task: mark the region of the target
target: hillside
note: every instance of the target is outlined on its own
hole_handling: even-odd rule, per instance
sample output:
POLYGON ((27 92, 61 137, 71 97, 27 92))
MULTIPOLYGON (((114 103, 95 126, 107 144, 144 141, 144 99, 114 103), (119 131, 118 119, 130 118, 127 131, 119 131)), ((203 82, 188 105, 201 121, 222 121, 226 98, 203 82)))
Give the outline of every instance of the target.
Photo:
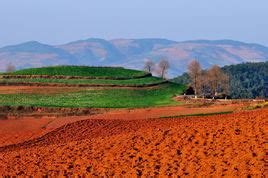
POLYGON ((15 65, 17 69, 33 67, 47 66, 52 65, 64 65, 70 64, 68 65, 74 64, 76 63, 76 59, 68 52, 56 47, 50 45, 42 44, 38 42, 34 41, 30 41, 32 42, 27 42, 22 44, 11 46, 4 47, 0 49, 0 71, 4 71, 5 70, 5 66, 9 63, 11 63, 15 65))
MULTIPOLYGON (((268 98, 267 87, 268 66, 268 62, 261 62, 259 63, 246 63, 234 65, 231 65, 222 67, 222 68, 230 77, 230 96, 233 98, 255 98, 257 97, 268 98)), ((185 73, 184 74, 173 79, 172 81, 177 83, 184 84, 189 84, 190 82, 189 74, 185 73)))
POLYGON ((0 71, 4 71, 7 64, 10 63, 15 64, 17 69, 55 65, 79 65, 102 66, 121 66, 136 69, 142 69, 145 58, 150 58, 156 62, 163 58, 168 58, 171 64, 169 76, 174 76, 184 72, 188 63, 194 58, 197 58, 203 67, 206 68, 214 64, 217 64, 222 66, 246 62, 256 62, 267 61, 268 57, 268 48, 264 46, 256 44, 252 44, 229 40, 220 40, 216 41, 202 40, 179 42, 163 39, 117 39, 108 41, 108 40, 91 38, 89 39, 76 41, 61 45, 55 46, 43 44, 34 41, 16 45, 4 47, 0 49, 0 71))
POLYGON ((0 93, 0 106, 19 106, 54 107, 81 108, 122 108, 145 107, 172 105, 176 105, 180 104, 171 98, 177 94, 181 94, 185 87, 182 85, 175 84, 141 71, 121 68, 119 67, 97 67, 75 66, 58 66, 54 67, 33 68, 15 71, 16 72, 0 75, 0 86, 5 87, 0 93), (23 86, 27 86, 30 88, 20 88, 23 86))
POLYGON ((222 69, 230 76, 230 95, 235 98, 253 98, 260 97, 264 98, 264 97, 268 98, 267 87, 267 81, 268 71, 268 62, 263 62, 261 63, 249 63, 226 66, 225 65, 222 69), (265 85, 266 82, 266 87, 265 85))
POLYGON ((62 76, 66 76, 87 77, 109 78, 107 77, 114 78, 114 79, 121 78, 129 79, 130 78, 143 77, 147 75, 147 73, 142 71, 134 70, 130 69, 126 69, 122 67, 98 67, 78 66, 48 66, 50 67, 33 68, 18 70, 8 74, 13 75, 37 75, 62 76))

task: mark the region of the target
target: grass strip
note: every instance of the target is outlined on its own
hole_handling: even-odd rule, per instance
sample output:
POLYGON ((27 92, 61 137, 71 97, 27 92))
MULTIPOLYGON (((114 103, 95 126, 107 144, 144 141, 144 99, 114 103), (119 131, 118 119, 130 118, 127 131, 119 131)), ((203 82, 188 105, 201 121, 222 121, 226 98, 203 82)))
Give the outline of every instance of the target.
POLYGON ((172 116, 163 116, 159 117, 162 119, 169 118, 180 118, 184 117, 197 116, 210 116, 217 115, 230 114, 234 112, 232 111, 227 111, 223 112, 220 112, 206 113, 189 114, 182 115, 172 116))
POLYGON ((15 94, 0 94, 0 105, 5 106, 23 106, 56 107, 60 107, 83 108, 87 107, 98 108, 137 108, 148 107, 161 106, 176 105, 181 104, 171 98, 182 93, 186 86, 170 83, 166 83, 156 88, 148 89, 130 90, 132 89, 120 89, 116 88, 112 89, 84 89, 80 91, 76 92, 65 92, 57 94, 25 94, 21 93, 15 94))

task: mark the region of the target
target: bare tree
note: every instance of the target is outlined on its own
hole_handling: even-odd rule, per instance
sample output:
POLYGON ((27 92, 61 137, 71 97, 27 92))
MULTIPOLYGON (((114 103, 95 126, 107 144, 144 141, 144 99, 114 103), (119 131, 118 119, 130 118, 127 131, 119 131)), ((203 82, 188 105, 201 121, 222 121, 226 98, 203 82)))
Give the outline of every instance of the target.
POLYGON ((210 89, 210 91, 213 97, 217 96, 218 92, 223 92, 227 95, 228 94, 229 82, 229 76, 222 71, 222 70, 219 66, 215 65, 214 65, 207 71, 207 75, 208 85, 210 89))
POLYGON ((191 84, 194 89, 195 94, 195 98, 197 98, 197 94, 199 90, 200 92, 200 87, 201 87, 200 83, 200 79, 202 70, 200 65, 198 61, 194 60, 193 61, 192 60, 188 66, 188 73, 192 81, 192 83, 191 84))
POLYGON ((15 71, 15 66, 10 63, 8 65, 7 63, 6 71, 7 73, 15 71))
POLYGON ((144 69, 145 71, 151 73, 153 72, 155 65, 155 64, 151 59, 147 59, 145 60, 144 69))
POLYGON ((164 59, 163 60, 162 58, 158 64, 158 68, 157 72, 160 76, 161 78, 165 78, 167 72, 169 68, 169 64, 168 60, 164 59))
POLYGON ((204 98, 207 92, 208 86, 207 76, 207 72, 204 70, 202 70, 199 77, 198 76, 197 89, 197 93, 198 93, 204 97, 202 98, 204 98))

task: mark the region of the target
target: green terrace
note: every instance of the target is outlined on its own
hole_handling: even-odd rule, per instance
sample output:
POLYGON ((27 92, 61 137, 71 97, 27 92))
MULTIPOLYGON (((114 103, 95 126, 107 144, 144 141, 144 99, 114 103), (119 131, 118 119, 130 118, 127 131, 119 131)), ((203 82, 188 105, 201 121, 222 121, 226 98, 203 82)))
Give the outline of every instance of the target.
POLYGON ((87 89, 82 87, 80 91, 70 92, 66 92, 54 94, 36 94, 32 93, 28 94, 27 93, 5 94, 0 94, 0 106, 27 106, 50 107, 60 107, 83 108, 133 108, 150 107, 161 106, 176 105, 181 104, 171 99, 176 95, 181 94, 185 88, 185 86, 172 83, 166 83, 154 88, 131 89, 119 88, 109 88, 87 89))
POLYGON ((15 71, 16 72, 5 73, 5 75, 38 75, 59 76, 75 76, 86 77, 107 78, 111 78, 118 79, 116 78, 128 79, 141 77, 146 76, 149 74, 147 72, 129 69, 126 69, 122 67, 98 67, 78 66, 53 66, 51 67, 32 68, 15 71))
POLYGON ((98 85, 109 85, 128 86, 140 86, 154 84, 159 84, 165 82, 163 79, 155 77, 146 77, 144 78, 131 79, 121 80, 101 79, 61 79, 41 78, 6 78, 0 79, 0 83, 8 84, 17 83, 51 83, 66 84, 66 85, 70 84, 74 84, 80 85, 78 84, 98 85))
POLYGON ((91 108, 128 108, 149 107, 181 104, 171 99, 176 95, 181 94, 186 86, 169 82, 161 78, 155 77, 148 73, 142 71, 120 68, 122 67, 97 67, 75 66, 56 66, 54 67, 48 67, 25 69, 0 75, 0 86, 16 85, 43 86, 55 86, 51 89, 53 91, 62 86, 72 86, 76 88, 76 91, 67 90, 63 90, 59 93, 48 92, 42 93, 35 92, 29 93, 25 93, 21 92, 17 93, 0 93, 0 106, 26 106, 49 107, 91 108), (132 88, 118 88, 122 86, 131 87, 132 88), (96 88, 92 88, 91 86, 97 86, 96 88), (113 88, 107 87, 105 86, 113 86, 113 88), (153 87, 145 87, 147 86, 155 86, 153 87), (81 88, 80 86, 87 86, 81 88))

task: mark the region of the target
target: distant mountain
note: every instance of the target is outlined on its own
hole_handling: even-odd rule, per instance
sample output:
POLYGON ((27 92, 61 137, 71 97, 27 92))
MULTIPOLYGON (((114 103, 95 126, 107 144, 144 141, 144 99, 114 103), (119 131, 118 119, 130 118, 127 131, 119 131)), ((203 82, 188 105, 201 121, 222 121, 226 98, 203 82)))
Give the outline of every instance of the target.
POLYGON ((4 71, 5 70, 5 66, 10 63, 16 66, 16 69, 19 69, 33 67, 37 67, 53 65, 71 64, 75 65, 76 63, 76 58, 68 52, 59 48, 52 46, 39 43, 40 42, 30 41, 32 42, 28 42, 17 45, 4 47, 5 48, 0 48, 0 71, 4 71))
POLYGON ((63 45, 57 47, 63 50, 64 50, 75 57, 76 58, 76 62, 77 64, 90 65, 108 65, 112 64, 116 60, 122 59, 125 57, 120 52, 113 44, 108 41, 102 39, 98 39, 92 38, 90 39, 77 41, 73 42, 63 45))
POLYGON ((64 65, 68 64, 73 65, 122 66, 137 69, 142 69, 145 59, 149 58, 157 62, 162 58, 165 58, 169 60, 171 65, 169 75, 174 76, 183 73, 187 68, 187 64, 194 58, 200 62, 203 68, 216 64, 221 66, 246 62, 260 62, 268 60, 268 47, 257 44, 253 44, 230 40, 217 40, 213 41, 205 40, 199 40, 179 42, 163 39, 117 39, 108 41, 101 39, 91 38, 89 39, 76 41, 66 44, 55 46, 48 45, 33 41, 11 46, 0 48, 0 71, 4 71, 7 64, 11 63, 15 65, 17 69, 32 67, 36 67, 52 65, 64 65))

